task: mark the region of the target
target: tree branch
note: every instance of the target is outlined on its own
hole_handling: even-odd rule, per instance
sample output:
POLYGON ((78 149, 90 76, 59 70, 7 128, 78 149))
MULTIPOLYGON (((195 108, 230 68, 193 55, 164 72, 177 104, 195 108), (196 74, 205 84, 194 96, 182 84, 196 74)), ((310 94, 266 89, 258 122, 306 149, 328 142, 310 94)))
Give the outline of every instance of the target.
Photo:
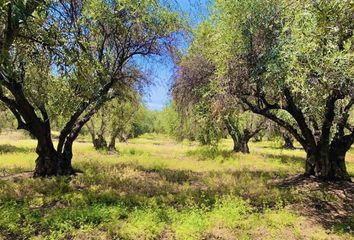
POLYGON ((3 93, 0 93, 0 102, 1 100, 14 115, 18 123, 18 125, 17 129, 29 130, 29 128, 27 124, 25 123, 20 114, 17 108, 17 105, 15 101, 11 99, 10 99, 3 95, 3 93))
POLYGON ((336 130, 335 138, 338 139, 344 136, 344 129, 346 128, 350 114, 349 113, 354 104, 354 97, 352 97, 349 101, 347 105, 344 108, 341 117, 338 122, 337 127, 337 132, 336 130))
MULTIPOLYGON (((292 125, 270 112, 270 110, 274 110, 276 109, 262 109, 255 105, 251 103, 245 98, 241 98, 241 99, 248 107, 251 111, 255 113, 263 116, 269 119, 278 124, 289 131, 295 138, 304 148, 306 151, 308 147, 308 144, 305 139, 292 125)), ((282 109, 277 109, 280 110, 282 109)))
POLYGON ((324 145, 322 144, 328 145, 330 141, 329 136, 330 136, 331 128, 332 127, 335 115, 335 105, 336 101, 343 98, 343 96, 337 92, 332 92, 327 99, 326 103, 325 110, 324 120, 322 126, 321 135, 319 143, 320 146, 324 145))
POLYGON ((306 141, 311 148, 315 148, 316 147, 316 143, 315 138, 307 124, 304 115, 301 110, 296 105, 292 95, 289 89, 285 88, 283 91, 286 99, 287 105, 285 108, 289 114, 291 114, 297 123, 306 141))

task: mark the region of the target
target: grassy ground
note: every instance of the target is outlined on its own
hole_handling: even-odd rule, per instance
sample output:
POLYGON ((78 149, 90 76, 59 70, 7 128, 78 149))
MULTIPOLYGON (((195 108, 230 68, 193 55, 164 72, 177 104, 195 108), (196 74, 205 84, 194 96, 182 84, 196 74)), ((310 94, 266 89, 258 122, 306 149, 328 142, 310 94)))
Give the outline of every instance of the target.
MULTIPOLYGON (((84 172, 74 177, 60 177, 49 179, 33 179, 29 177, 31 173, 23 173, 33 170, 36 156, 34 152, 35 141, 24 138, 21 134, 0 135, 0 198, 0 239, 253 239, 354 239, 354 185, 349 183, 324 183, 311 179, 304 179, 297 174, 303 172, 304 154, 301 150, 288 151, 278 148, 279 144, 271 142, 251 143, 251 155, 234 154, 228 151, 232 143, 228 140, 223 141, 218 150, 201 147, 194 143, 177 143, 167 137, 150 135, 132 140, 127 144, 119 144, 120 156, 100 152, 95 152, 89 142, 79 141, 74 148, 74 167, 84 172)), ((350 174, 354 177, 354 151, 348 153, 348 167, 350 174)))

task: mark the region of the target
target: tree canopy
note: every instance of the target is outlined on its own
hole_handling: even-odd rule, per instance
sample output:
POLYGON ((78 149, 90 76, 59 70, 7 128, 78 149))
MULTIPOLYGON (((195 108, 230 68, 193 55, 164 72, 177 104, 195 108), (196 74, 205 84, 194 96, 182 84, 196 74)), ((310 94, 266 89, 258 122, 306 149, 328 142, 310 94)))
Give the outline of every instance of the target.
MULTIPOLYGON (((213 86, 221 96, 226 96, 244 108, 272 120, 291 133, 307 152, 306 173, 328 179, 349 179, 345 166, 345 155, 354 141, 354 130, 349 117, 354 103, 353 88, 354 81, 353 58, 354 43, 353 38, 353 16, 354 5, 352 1, 333 1, 264 0, 242 0, 238 1, 224 0, 217 0, 212 14, 208 20, 201 24, 189 52, 189 56, 196 56, 204 62, 215 67, 215 73, 212 77, 213 86)), ((193 81, 186 81, 194 85, 200 82, 196 77, 193 81)), ((203 74, 197 75, 204 79, 203 74)))
POLYGON ((140 58, 163 53, 173 42, 173 34, 182 27, 178 15, 155 0, 119 1, 86 0, 74 1, 64 0, 43 2, 39 1, 19 1, 1 1, 0 34, 0 77, 1 91, 0 100, 10 109, 17 119, 19 129, 24 129, 32 133, 38 140, 37 152, 38 156, 35 174, 41 176, 71 173, 72 145, 85 123, 108 101, 114 98, 123 99, 129 89, 139 89, 148 81, 136 60, 140 58), (62 129, 60 133, 58 147, 54 148, 50 131, 51 120, 57 116, 61 118, 62 129))

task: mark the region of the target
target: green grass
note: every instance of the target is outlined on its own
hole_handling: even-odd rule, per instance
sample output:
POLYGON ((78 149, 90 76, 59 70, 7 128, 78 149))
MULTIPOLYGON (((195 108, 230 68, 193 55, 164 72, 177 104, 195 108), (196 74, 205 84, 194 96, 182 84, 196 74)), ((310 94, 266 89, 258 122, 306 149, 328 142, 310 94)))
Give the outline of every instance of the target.
MULTIPOLYGON (((329 227, 313 220, 301 207, 324 200, 336 206, 345 206, 345 201, 333 193, 317 187, 308 190, 294 186, 282 187, 272 182, 303 172, 304 154, 301 150, 290 151, 278 149, 272 142, 251 143, 251 155, 236 154, 230 151, 232 144, 229 140, 223 140, 218 149, 212 149, 188 142, 177 143, 165 136, 149 135, 131 141, 127 144, 119 144, 120 155, 114 155, 95 151, 89 142, 77 142, 74 147, 74 167, 84 172, 74 177, 59 177, 48 179, 21 178, 12 180, 0 180, 0 239, 242 239, 352 239, 353 215, 329 227)), ((33 170, 36 156, 34 152, 35 141, 26 139, 20 135, 2 135, 0 139, 0 174, 4 175, 33 170)), ((354 153, 349 152, 349 172, 354 175, 353 157, 354 153)))

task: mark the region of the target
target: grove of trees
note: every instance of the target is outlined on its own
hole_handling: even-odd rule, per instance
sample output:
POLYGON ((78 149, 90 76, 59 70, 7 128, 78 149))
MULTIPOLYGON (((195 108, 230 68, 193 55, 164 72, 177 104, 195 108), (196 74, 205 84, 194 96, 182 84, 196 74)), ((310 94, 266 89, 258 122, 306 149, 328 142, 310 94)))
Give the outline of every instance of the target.
POLYGON ((156 1, 147 0, 137 1, 67 0, 51 1, 18 0, 14 1, 0 1, 0 99, 17 119, 19 129, 23 129, 31 133, 38 140, 35 176, 46 176, 72 174, 74 171, 71 164, 73 143, 83 127, 104 104, 112 99, 124 99, 124 95, 132 89, 140 90, 147 81, 146 77, 136 62, 137 59, 163 53, 173 41, 173 35, 181 26, 178 15, 156 1), (52 119, 61 117, 61 130, 57 146, 55 148, 51 135, 51 125, 52 119))
POLYGON ((117 152, 116 145, 116 140, 117 138, 121 141, 125 142, 130 135, 136 135, 133 131, 133 127, 134 121, 139 113, 140 103, 139 97, 136 93, 132 93, 130 97, 129 101, 122 101, 122 99, 114 99, 103 106, 98 112, 86 125, 87 129, 91 136, 93 144, 96 150, 102 149, 106 149, 113 152, 117 152), (106 140, 107 137, 110 140, 106 140))
POLYGON ((354 103, 354 43, 353 39, 354 21, 354 1, 270 0, 216 0, 210 17, 196 29, 195 38, 186 56, 181 59, 174 87, 174 96, 182 111, 189 111, 189 114, 199 114, 198 109, 191 110, 190 106, 198 102, 202 107, 204 115, 214 115, 221 108, 227 111, 220 111, 223 117, 228 116, 230 110, 238 112, 250 111, 274 122, 290 133, 301 145, 307 154, 305 174, 331 180, 351 180, 346 170, 345 157, 346 153, 354 142, 354 129, 349 117, 354 103))
POLYGON ((83 129, 89 133, 95 148, 116 152, 116 139, 123 141, 147 132, 170 134, 180 140, 187 139, 207 145, 216 144, 228 134, 234 142, 233 151, 247 153, 251 151, 247 143, 253 138, 259 140, 264 132, 281 137, 285 140, 284 148, 294 149, 294 139, 306 153, 305 174, 328 180, 351 180, 346 168, 345 157, 354 142, 354 124, 351 118, 354 102, 354 2, 350 0, 215 0, 207 18, 191 31, 194 38, 187 49, 175 40, 190 29, 180 15, 167 4, 158 0, 47 0, 15 0, 0 2, 0 100, 1 118, 7 119, 10 111, 18 129, 26 130, 37 140, 35 176, 71 175, 75 172, 71 163, 73 156, 73 144, 83 129), (172 54, 176 64, 176 69, 171 90, 172 102, 161 112, 148 111, 142 103, 144 87, 152 82, 141 63, 153 56, 172 54), (56 147, 54 145, 52 130, 60 131, 56 147))

